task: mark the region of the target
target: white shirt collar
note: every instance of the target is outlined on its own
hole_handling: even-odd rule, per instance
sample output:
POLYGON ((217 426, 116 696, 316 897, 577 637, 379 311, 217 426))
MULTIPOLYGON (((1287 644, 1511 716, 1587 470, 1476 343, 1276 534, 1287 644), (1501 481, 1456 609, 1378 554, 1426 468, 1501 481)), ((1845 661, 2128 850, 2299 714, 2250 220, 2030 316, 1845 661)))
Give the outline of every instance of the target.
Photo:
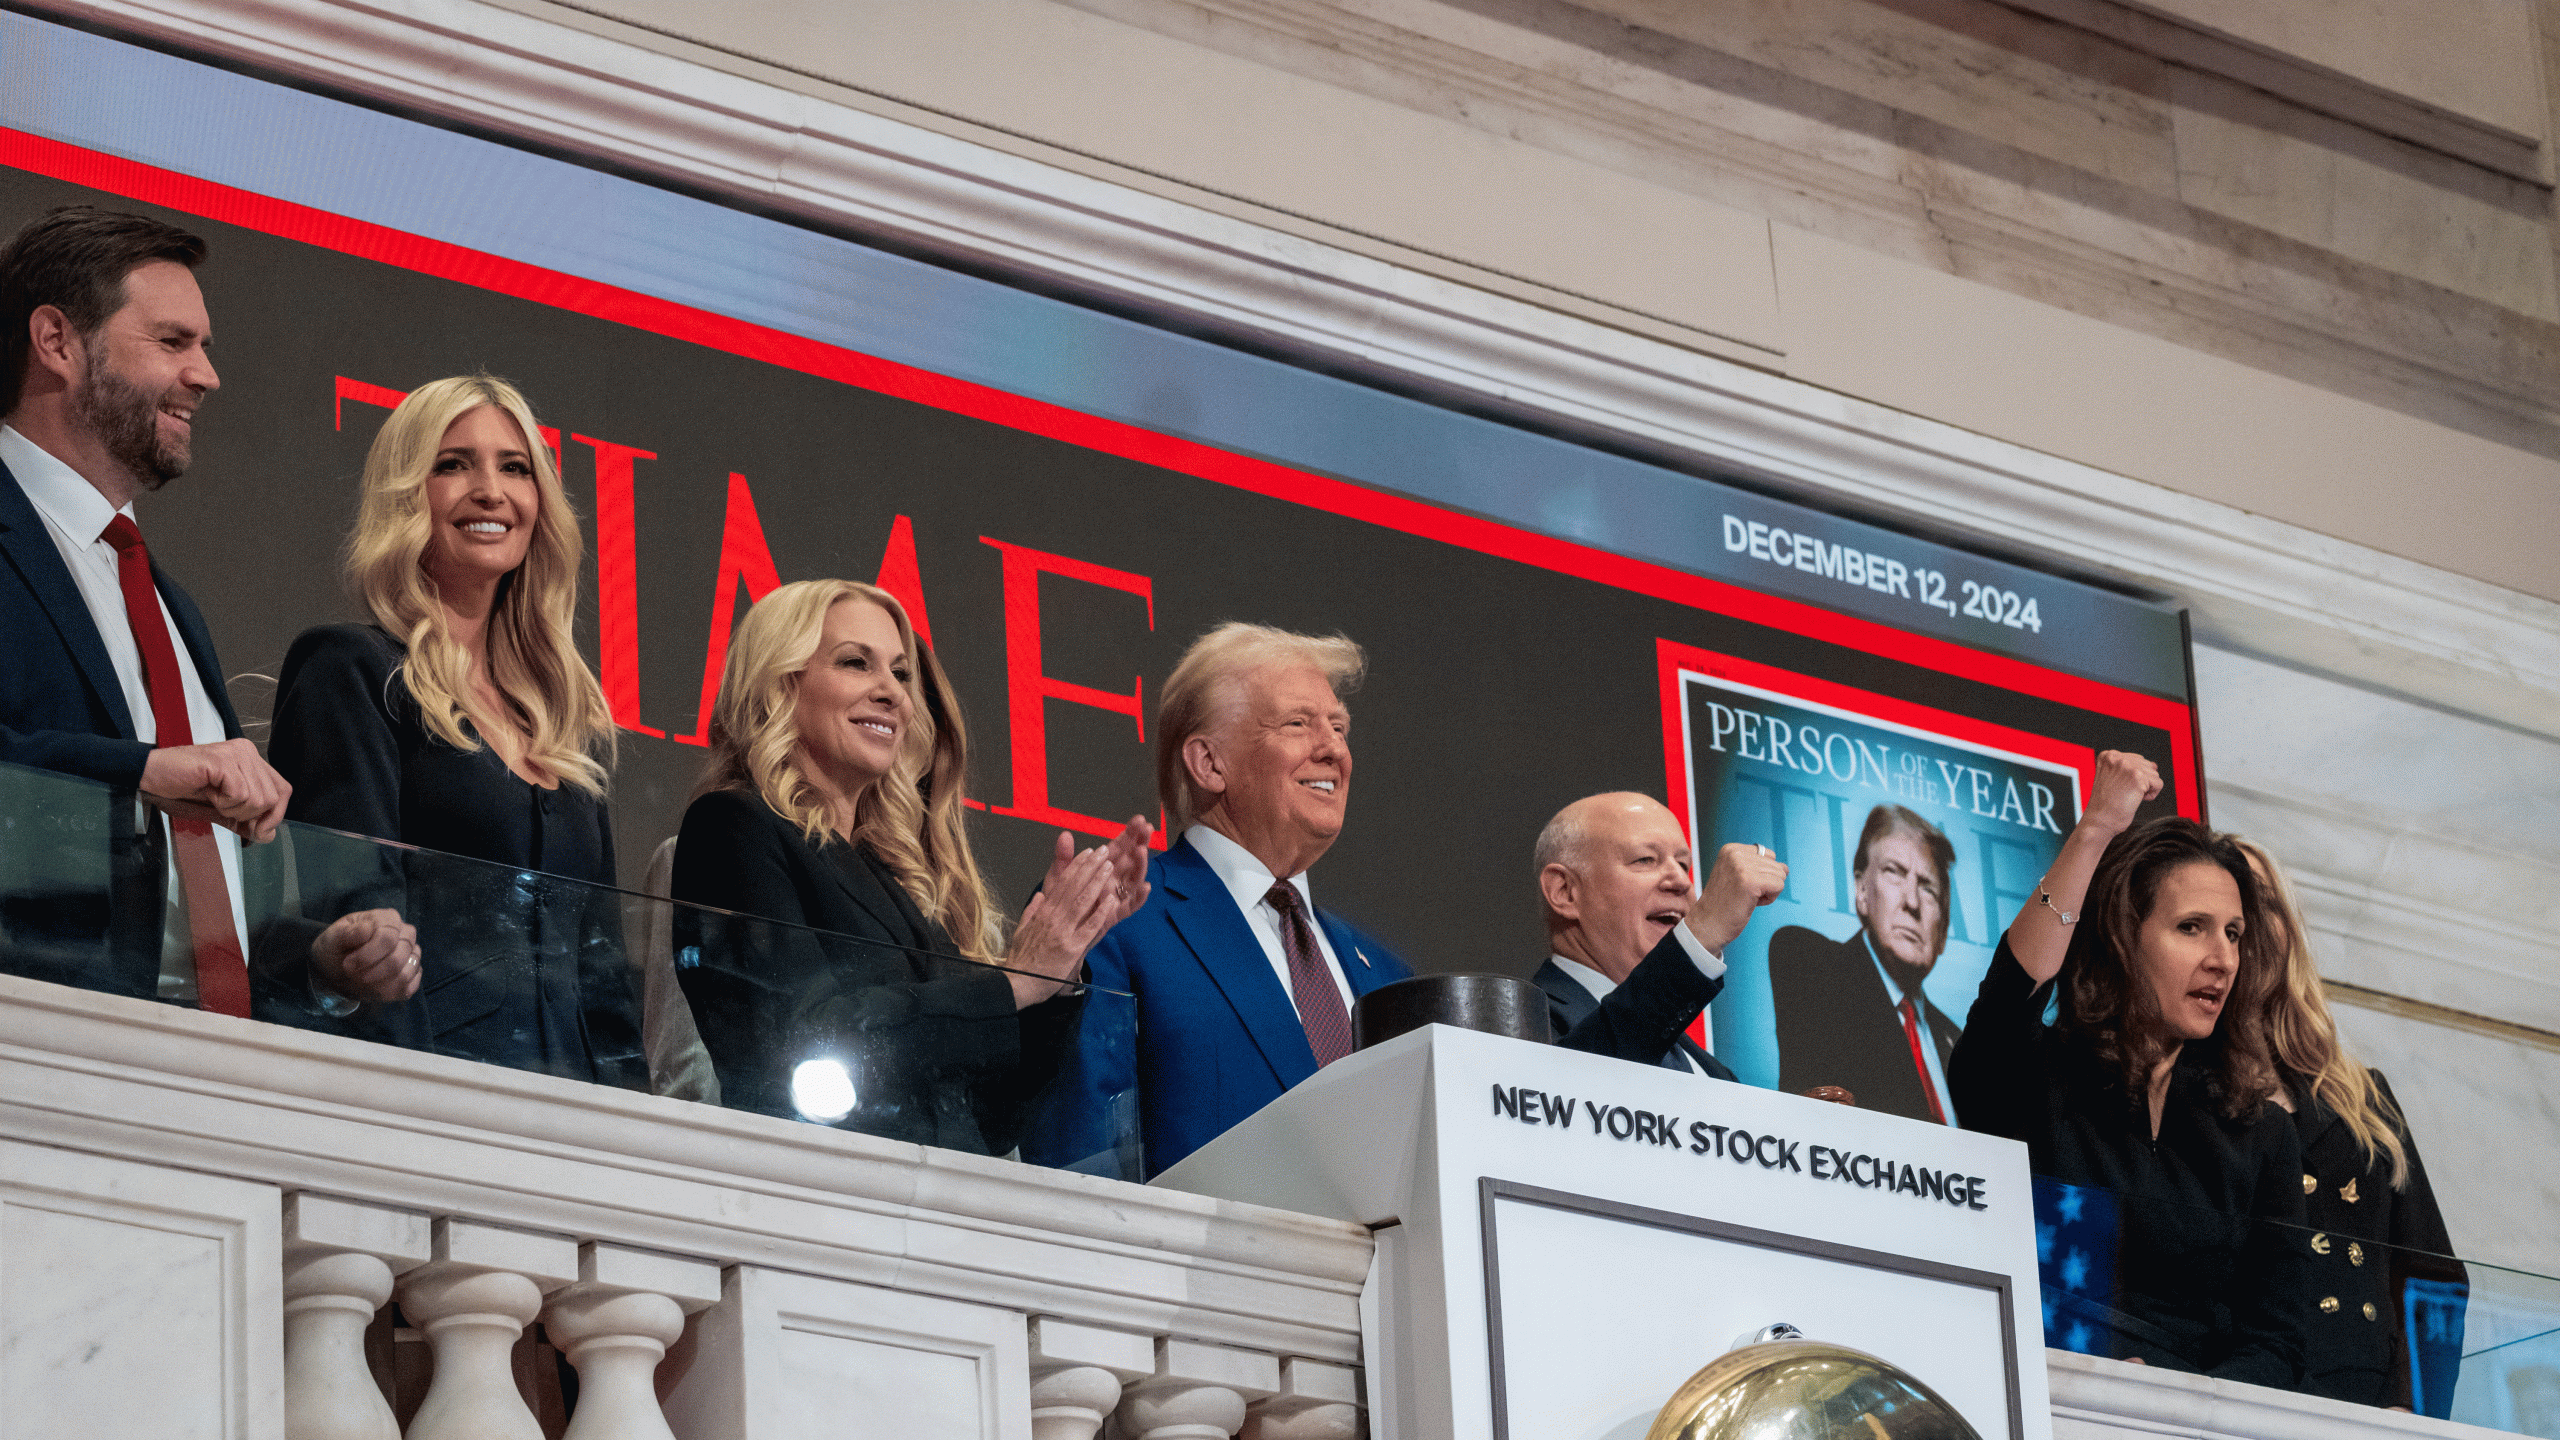
MULTIPOLYGON (((1184 837, 1230 891, 1240 909, 1249 912, 1254 906, 1265 903, 1275 878, 1265 864, 1233 839, 1200 822, 1187 828, 1184 837)), ((1306 907, 1311 922, 1314 914, 1311 890, 1304 871, 1289 881, 1306 907)))
POLYGON ((40 513, 78 544, 96 543, 115 515, 130 514, 131 506, 116 507, 84 476, 10 426, 0 424, 0 458, 40 513))
POLYGON ((1590 966, 1561 954, 1551 953, 1550 961, 1587 991, 1595 1001, 1604 999, 1617 988, 1617 983, 1590 966))

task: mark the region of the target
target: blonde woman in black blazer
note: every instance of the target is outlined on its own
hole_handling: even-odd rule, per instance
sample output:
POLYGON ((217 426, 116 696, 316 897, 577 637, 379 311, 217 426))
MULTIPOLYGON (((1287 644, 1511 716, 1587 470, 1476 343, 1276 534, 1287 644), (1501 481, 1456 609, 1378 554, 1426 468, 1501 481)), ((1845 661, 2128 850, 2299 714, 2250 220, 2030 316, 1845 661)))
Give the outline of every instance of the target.
POLYGON ((1015 1148, 1027 1099, 1050 1077, 1077 1028, 1082 994, 1062 995, 1094 941, 1143 902, 1147 823, 1136 819, 1111 845, 1076 854, 1063 833, 1045 883, 1008 939, 977 867, 961 817, 966 733, 947 678, 893 596, 857 581, 812 581, 782 586, 757 603, 732 639, 709 739, 714 753, 678 836, 671 892, 692 907, 676 915, 677 973, 728 1104, 948 1148, 1001 1155, 1015 1148), (806 1066, 841 1077, 813 1093, 806 1066))

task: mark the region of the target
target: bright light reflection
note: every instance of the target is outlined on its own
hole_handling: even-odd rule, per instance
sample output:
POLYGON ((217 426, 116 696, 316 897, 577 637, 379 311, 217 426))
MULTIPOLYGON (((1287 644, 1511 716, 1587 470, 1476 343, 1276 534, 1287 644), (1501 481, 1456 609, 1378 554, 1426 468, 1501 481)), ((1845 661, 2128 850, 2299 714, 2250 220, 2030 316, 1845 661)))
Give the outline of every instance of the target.
POLYGON ((830 1057, 800 1062, 791 1074, 791 1093, 794 1107, 804 1119, 829 1125, 842 1119, 857 1106, 857 1093, 852 1077, 843 1063, 830 1057))

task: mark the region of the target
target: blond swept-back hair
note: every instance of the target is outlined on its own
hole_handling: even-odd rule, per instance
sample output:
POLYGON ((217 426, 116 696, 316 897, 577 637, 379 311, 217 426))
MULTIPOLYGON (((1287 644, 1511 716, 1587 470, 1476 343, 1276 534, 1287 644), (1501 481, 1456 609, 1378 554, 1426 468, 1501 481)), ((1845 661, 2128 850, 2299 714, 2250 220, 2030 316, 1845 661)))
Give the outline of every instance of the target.
POLYGON ((876 604, 892 618, 908 660, 911 718, 892 772, 855 798, 850 844, 866 845, 896 876, 924 913, 937 919, 969 958, 992 962, 1003 953, 1002 927, 968 841, 962 804, 968 742, 955 694, 930 647, 917 636, 899 600, 878 587, 850 580, 810 580, 781 585, 753 605, 731 638, 709 732, 710 755, 694 793, 734 790, 755 794, 818 846, 836 834, 824 795, 811 780, 801 756, 796 704, 802 675, 819 649, 827 615, 837 604, 858 600, 876 604))
POLYGON ((1309 665, 1321 672, 1339 698, 1356 688, 1366 670, 1363 648, 1343 635, 1319 637, 1233 620, 1217 626, 1196 640, 1179 660, 1161 687, 1158 713, 1157 790, 1173 836, 1179 837, 1211 803, 1193 783, 1181 752, 1191 736, 1223 730, 1240 716, 1248 700, 1246 682, 1254 671, 1269 666, 1309 665))
POLYGON ((2324 985, 2311 953, 2299 905, 2287 875, 2270 852, 2250 839, 2233 837, 2269 881, 2266 904, 2280 919, 2288 937, 2281 980, 2267 999, 2267 1029, 2278 1065, 2301 1078, 2314 1096, 2339 1116, 2365 1150, 2368 1165, 2387 1156, 2395 1190, 2406 1187, 2409 1167, 2406 1149, 2398 1134, 2403 1118, 2364 1065, 2344 1047, 2326 1001, 2324 985))
POLYGON ((537 483, 538 508, 525 561, 501 580, 486 633, 485 662, 489 679, 514 712, 511 718, 525 728, 528 762, 595 796, 603 794, 618 735, 599 682, 576 648, 573 629, 583 537, 538 423, 520 392, 503 379, 477 374, 437 380, 414 389, 390 415, 369 450, 363 473, 358 519, 347 544, 344 565, 349 584, 378 624, 406 646, 401 675, 430 734, 462 751, 481 748, 469 730, 470 656, 450 634, 436 585, 422 565, 436 528, 426 502, 426 485, 448 429, 465 414, 484 405, 497 407, 520 429, 537 483))

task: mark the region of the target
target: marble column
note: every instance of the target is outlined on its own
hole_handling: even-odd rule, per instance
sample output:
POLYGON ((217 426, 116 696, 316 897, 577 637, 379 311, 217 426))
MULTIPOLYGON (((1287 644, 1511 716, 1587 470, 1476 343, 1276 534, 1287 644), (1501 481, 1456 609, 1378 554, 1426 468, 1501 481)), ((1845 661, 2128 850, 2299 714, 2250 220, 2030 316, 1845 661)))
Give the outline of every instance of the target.
POLYGON ((364 1350, 364 1332, 392 1292, 396 1275, 431 1258, 431 1226, 427 1215, 299 1191, 284 1198, 282 1225, 285 1259, 283 1290, 285 1433, 287 1440, 400 1440, 395 1418, 373 1375, 364 1350))
POLYGON ((524 1328, 541 1310, 545 1293, 576 1282, 579 1248, 572 1239, 455 1219, 435 1221, 432 1260, 403 1279, 397 1293, 405 1317, 425 1334, 435 1359, 429 1390, 410 1426, 407 1440, 542 1440, 541 1430, 516 1384, 511 1363, 512 1347, 524 1328))
POLYGON ((687 1314, 715 1304, 721 1293, 721 1269, 716 1264, 594 1242, 579 1247, 579 1280, 554 1294, 541 1313, 547 1334, 578 1372, 580 1390, 565 1440, 674 1440, 657 1395, 654 1375, 669 1346, 682 1335, 687 1314))

